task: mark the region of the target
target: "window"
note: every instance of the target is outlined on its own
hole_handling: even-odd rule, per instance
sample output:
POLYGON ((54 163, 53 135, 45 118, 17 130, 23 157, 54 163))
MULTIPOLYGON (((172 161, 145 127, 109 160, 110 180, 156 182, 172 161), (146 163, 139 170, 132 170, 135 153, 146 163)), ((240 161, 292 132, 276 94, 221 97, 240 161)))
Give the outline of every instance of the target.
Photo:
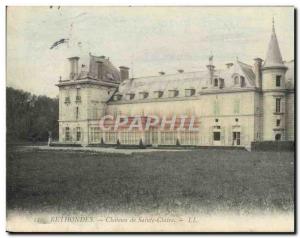
POLYGON ((67 127, 65 129, 65 140, 68 141, 70 140, 70 129, 71 128, 67 127))
POLYGON ((217 87, 218 87, 218 79, 216 77, 214 80, 214 86, 217 87))
POLYGON ((224 88, 225 85, 224 80, 223 78, 218 79, 220 80, 220 86, 219 86, 221 89, 224 88))
POLYGON ((76 102, 81 102, 81 96, 76 96, 76 102))
POLYGON ((127 95, 127 99, 130 100, 134 99, 134 93, 128 93, 127 95))
POLYGON ((113 98, 115 102, 116 101, 117 101, 122 99, 122 95, 118 94, 116 94, 116 96, 115 94, 113 98))
POLYGON ((280 98, 276 98, 276 113, 280 113, 281 109, 281 99, 280 98))
POLYGON ((242 75, 241 78, 241 87, 245 87, 246 86, 245 81, 245 79, 242 75))
POLYGON ((80 127, 77 127, 76 132, 76 140, 79 141, 81 140, 81 132, 80 127))
POLYGON ((235 76, 234 79, 234 84, 237 85, 239 84, 239 76, 235 76))
POLYGON ((80 88, 76 88, 76 102, 80 102, 81 100, 80 92, 80 88))
POLYGON ((281 139, 281 134, 276 134, 275 136, 275 140, 278 141, 282 140, 281 139))
POLYGON ((149 93, 147 92, 140 92, 140 99, 146 99, 148 97, 149 93))
POLYGON ((65 103, 70 103, 70 97, 68 96, 66 97, 65 98, 65 103))
POLYGON ((76 107, 76 115, 75 116, 77 120, 79 117, 79 107, 76 107))
POLYGON ((222 133, 218 132, 213 132, 213 135, 214 141, 220 141, 220 134, 222 133))
POLYGON ((179 138, 177 139, 179 139, 179 143, 183 145, 197 145, 199 142, 199 134, 197 132, 185 131, 181 131, 180 134, 179 138))
POLYGON ((240 145, 240 132, 233 132, 233 144, 236 145, 240 145))
POLYGON ((276 125, 277 127, 280 126, 281 120, 279 119, 276 120, 276 125))
POLYGON ((280 87, 281 85, 281 75, 276 75, 276 87, 280 87))
POLYGON ((185 89, 185 96, 188 96, 186 97, 191 96, 195 95, 195 89, 185 89))
POLYGON ((153 94, 154 92, 154 97, 157 98, 161 98, 163 95, 163 91, 154 91, 153 94))
POLYGON ((218 122, 220 120, 216 119, 215 118, 215 122, 218 122))
POLYGON ((178 96, 178 90, 169 90, 169 97, 174 97, 178 96))
POLYGON ((238 122, 240 120, 237 118, 235 118, 235 121, 238 122))

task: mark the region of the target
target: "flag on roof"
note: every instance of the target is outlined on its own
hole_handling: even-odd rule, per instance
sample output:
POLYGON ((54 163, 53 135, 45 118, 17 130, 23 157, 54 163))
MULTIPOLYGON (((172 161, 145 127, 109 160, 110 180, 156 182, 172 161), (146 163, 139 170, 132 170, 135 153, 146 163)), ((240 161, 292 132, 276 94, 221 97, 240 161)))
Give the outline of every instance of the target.
POLYGON ((54 42, 50 48, 51 49, 55 48, 56 47, 61 44, 67 43, 69 40, 70 39, 63 39, 65 38, 59 40, 55 42, 54 42))

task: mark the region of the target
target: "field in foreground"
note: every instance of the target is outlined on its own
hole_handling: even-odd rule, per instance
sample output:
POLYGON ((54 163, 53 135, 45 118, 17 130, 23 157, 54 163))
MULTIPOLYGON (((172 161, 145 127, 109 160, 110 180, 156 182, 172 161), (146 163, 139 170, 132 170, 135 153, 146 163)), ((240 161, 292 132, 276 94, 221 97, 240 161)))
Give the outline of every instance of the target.
POLYGON ((43 211, 62 212, 66 211, 133 212, 152 212, 157 210, 170 211, 178 209, 186 211, 199 211, 210 212, 222 210, 230 210, 247 212, 253 210, 274 210, 289 211, 293 210, 294 186, 294 153, 288 152, 254 152, 238 151, 206 150, 142 153, 130 155, 64 151, 18 150, 12 147, 7 149, 7 204, 8 210, 43 211))

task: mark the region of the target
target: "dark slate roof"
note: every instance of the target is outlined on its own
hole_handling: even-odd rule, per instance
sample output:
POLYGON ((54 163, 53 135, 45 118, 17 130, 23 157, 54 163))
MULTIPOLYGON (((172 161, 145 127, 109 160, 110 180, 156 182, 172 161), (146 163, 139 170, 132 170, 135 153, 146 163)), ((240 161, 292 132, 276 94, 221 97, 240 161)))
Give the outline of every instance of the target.
MULTIPOLYGON (((188 89, 195 89, 197 94, 201 93, 201 91, 209 89, 215 89, 209 86, 210 76, 208 70, 203 70, 205 71, 188 72, 144 77, 128 79, 121 83, 116 94, 124 96, 120 99, 123 101, 130 100, 125 95, 132 94, 136 97, 132 100, 139 99, 138 95, 142 92, 149 92, 149 98, 155 98, 154 92, 159 91, 165 92, 162 98, 170 97, 168 95, 168 91, 173 90, 178 90, 180 96, 184 96, 185 90, 188 89)), ((214 78, 223 78, 225 85, 224 89, 236 89, 241 88, 234 84, 234 76, 239 75, 245 78, 245 88, 255 88, 255 75, 251 66, 236 60, 232 67, 220 70, 215 70, 214 74, 214 78)), ((217 90, 221 90, 223 89, 215 88, 217 90)))
POLYGON ((275 31, 274 25, 273 25, 271 37, 269 44, 267 53, 266 58, 264 63, 264 67, 280 67, 284 66, 280 50, 277 38, 275 31))

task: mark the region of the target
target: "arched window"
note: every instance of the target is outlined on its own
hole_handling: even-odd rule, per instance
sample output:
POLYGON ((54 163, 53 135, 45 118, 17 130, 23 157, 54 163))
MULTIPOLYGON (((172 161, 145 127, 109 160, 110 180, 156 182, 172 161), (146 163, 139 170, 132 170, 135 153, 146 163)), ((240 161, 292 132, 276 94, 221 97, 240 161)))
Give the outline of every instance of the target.
POLYGON ((234 79, 234 84, 237 85, 239 84, 239 76, 235 76, 234 79))
POLYGON ((220 80, 220 88, 224 88, 225 85, 224 80, 223 78, 218 79, 220 80))
POLYGON ((214 86, 217 87, 218 87, 218 78, 215 78, 214 81, 214 86))
POLYGON ((242 75, 240 78, 241 82, 241 87, 245 87, 246 86, 245 79, 242 75))
POLYGON ((282 140, 281 139, 281 134, 276 134, 275 136, 275 140, 278 141, 282 140))

